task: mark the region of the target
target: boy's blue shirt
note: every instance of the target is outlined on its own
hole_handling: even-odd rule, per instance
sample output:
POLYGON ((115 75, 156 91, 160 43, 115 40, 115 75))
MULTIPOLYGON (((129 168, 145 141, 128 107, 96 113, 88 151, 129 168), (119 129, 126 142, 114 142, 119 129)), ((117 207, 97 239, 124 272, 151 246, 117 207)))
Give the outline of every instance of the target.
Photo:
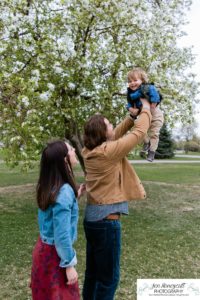
POLYGON ((38 209, 38 220, 39 226, 40 236, 43 242, 51 245, 55 245, 57 253, 60 258, 60 267, 65 267, 74 266, 77 262, 76 253, 73 247, 73 243, 77 237, 78 208, 77 200, 75 196, 74 192, 72 188, 69 184, 64 184, 60 189, 54 204, 49 206, 45 211, 38 209))
MULTIPOLYGON (((133 91, 129 88, 128 89, 128 102, 126 108, 128 109, 131 107, 141 108, 142 107, 142 103, 140 99, 141 98, 146 98, 142 91, 142 86, 144 85, 141 85, 137 90, 133 91)), ((147 91, 148 97, 150 99, 146 99, 151 103, 157 103, 159 104, 161 100, 160 97, 160 96, 156 88, 153 84, 148 84, 148 93, 147 91)))

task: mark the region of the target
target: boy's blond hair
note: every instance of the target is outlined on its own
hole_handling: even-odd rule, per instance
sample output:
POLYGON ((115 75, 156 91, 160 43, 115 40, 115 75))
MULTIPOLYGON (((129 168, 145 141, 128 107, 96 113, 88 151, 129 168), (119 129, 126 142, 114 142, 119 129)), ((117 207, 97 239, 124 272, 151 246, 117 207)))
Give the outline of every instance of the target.
POLYGON ((137 67, 135 68, 134 68, 128 72, 127 79, 128 77, 128 81, 131 81, 132 79, 139 78, 141 79, 143 83, 147 83, 148 82, 148 78, 147 74, 142 68, 138 67, 137 67))

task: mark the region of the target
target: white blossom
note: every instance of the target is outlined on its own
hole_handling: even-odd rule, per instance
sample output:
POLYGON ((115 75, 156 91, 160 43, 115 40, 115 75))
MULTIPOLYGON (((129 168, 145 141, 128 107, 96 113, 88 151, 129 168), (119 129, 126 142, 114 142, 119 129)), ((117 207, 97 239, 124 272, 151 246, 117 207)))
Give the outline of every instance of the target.
POLYGON ((47 86, 48 87, 50 91, 54 91, 55 89, 55 85, 51 83, 48 83, 47 86))
POLYGON ((60 74, 64 71, 63 70, 62 68, 58 66, 54 66, 54 69, 55 73, 60 74))
POLYGON ((39 79, 40 75, 40 71, 37 69, 33 70, 31 71, 33 72, 31 72, 33 76, 38 77, 39 79))
POLYGON ((10 140, 11 143, 15 141, 17 141, 21 140, 21 137, 19 136, 14 136, 16 137, 12 137, 10 140))
POLYGON ((72 83, 68 83, 68 87, 73 90, 75 89, 76 85, 75 84, 71 82, 72 83))
POLYGON ((49 91, 45 92, 41 94, 39 95, 41 96, 39 96, 41 100, 45 102, 48 101, 48 100, 51 95, 49 91))
POLYGON ((38 140, 36 138, 32 133, 31 136, 33 140, 34 143, 37 144, 38 144, 38 140))
POLYGON ((27 112, 27 116, 30 116, 28 115, 38 112, 34 109, 29 110, 27 112))
POLYGON ((32 77, 31 82, 34 87, 38 87, 39 83, 38 84, 39 78, 40 77, 32 77))
POLYGON ((21 150, 21 155, 26 158, 28 157, 27 153, 23 150, 21 150))
POLYGON ((27 96, 26 96, 22 98, 21 101, 25 106, 26 107, 30 106, 29 105, 29 100, 27 96))

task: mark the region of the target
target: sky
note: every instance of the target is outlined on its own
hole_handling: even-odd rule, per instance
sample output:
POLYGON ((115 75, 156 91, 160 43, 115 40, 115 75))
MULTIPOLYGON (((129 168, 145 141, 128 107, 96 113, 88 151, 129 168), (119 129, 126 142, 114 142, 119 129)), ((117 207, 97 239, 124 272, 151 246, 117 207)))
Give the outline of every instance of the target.
MULTIPOLYGON (((180 41, 180 45, 187 46, 193 46, 193 51, 192 51, 196 56, 196 62, 192 67, 192 71, 197 75, 197 79, 200 83, 200 40, 199 36, 200 26, 200 0, 193 0, 193 3, 191 7, 190 11, 188 11, 186 17, 189 23, 182 29, 187 32, 187 36, 183 37, 180 41)), ((195 114, 195 118, 198 123, 198 129, 197 127, 196 132, 200 137, 200 103, 197 108, 197 113, 195 114)), ((199 97, 200 99, 200 94, 199 97)))

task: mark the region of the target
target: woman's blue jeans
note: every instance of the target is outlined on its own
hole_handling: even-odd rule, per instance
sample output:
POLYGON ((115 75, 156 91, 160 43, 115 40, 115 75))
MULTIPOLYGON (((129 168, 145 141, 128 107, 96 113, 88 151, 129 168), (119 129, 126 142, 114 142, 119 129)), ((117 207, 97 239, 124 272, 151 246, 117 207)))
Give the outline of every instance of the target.
POLYGON ((84 220, 84 228, 87 242, 86 255, 86 264, 85 279, 83 289, 83 300, 113 300, 115 292, 117 288, 120 276, 120 262, 121 240, 121 224, 119 220, 101 220, 103 221, 89 222, 84 220))

